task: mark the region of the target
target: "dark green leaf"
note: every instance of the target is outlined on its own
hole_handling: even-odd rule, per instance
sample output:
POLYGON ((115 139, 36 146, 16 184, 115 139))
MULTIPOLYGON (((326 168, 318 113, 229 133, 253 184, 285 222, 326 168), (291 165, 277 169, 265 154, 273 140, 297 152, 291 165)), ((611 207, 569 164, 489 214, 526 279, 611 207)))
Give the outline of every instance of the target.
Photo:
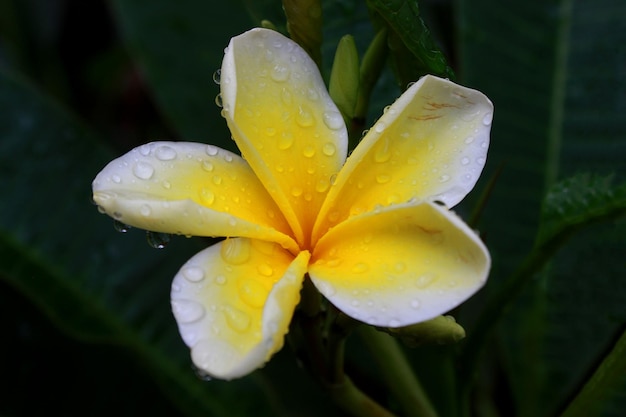
POLYGON ((401 84, 405 86, 410 82, 415 81, 425 74, 431 74, 448 78, 454 78, 454 74, 432 36, 430 31, 423 20, 416 0, 368 0, 367 3, 371 10, 375 11, 375 22, 388 30, 388 42, 395 70, 401 84))

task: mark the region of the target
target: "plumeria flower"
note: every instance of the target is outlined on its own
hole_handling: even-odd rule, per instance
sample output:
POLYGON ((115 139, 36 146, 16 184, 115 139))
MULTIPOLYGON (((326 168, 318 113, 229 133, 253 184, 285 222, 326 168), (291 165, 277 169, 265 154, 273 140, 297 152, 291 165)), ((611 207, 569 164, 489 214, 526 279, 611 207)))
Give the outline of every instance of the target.
POLYGON ((227 237, 192 257, 175 276, 171 291, 172 308, 183 340, 190 348, 194 365, 215 378, 230 379, 243 376, 262 366, 282 345, 306 278, 337 308, 355 319, 374 326, 399 327, 431 319, 459 305, 484 285, 490 266, 489 253, 474 231, 450 210, 473 188, 485 163, 493 106, 484 94, 432 76, 423 77, 390 106, 347 158, 347 131, 342 117, 328 93, 316 65, 298 45, 275 31, 254 29, 230 40, 220 72, 223 114, 242 156, 211 145, 183 142, 153 142, 137 148, 108 164, 93 181, 93 196, 102 211, 126 224, 152 231, 185 235, 227 237))

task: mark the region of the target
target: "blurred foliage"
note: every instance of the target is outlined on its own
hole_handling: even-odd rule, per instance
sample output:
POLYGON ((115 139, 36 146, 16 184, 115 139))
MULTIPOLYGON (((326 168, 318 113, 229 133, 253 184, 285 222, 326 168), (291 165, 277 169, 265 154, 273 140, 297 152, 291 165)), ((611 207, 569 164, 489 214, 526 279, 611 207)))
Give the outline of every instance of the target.
MULTIPOLYGON (((144 0, 0 0, 0 308, 4 333, 0 356, 0 416, 83 415, 340 416, 323 392, 297 364, 295 356, 286 348, 262 370, 235 382, 203 381, 195 377, 169 309, 169 282, 183 262, 209 242, 175 237, 161 252, 149 247, 142 231, 115 232, 111 220, 100 215, 90 201, 90 181, 108 160, 148 140, 167 139, 202 141, 235 150, 214 100, 219 87, 211 80, 230 38, 268 18, 285 34, 287 25, 280 0, 244 0, 231 2, 144 0)), ((397 86, 426 72, 456 74, 456 81, 487 93, 496 106, 488 164, 476 191, 456 209, 468 214, 491 179, 497 176, 478 226, 493 255, 493 271, 486 289, 453 314, 467 332, 467 339, 453 346, 404 349, 441 417, 513 415, 524 417, 574 415, 577 407, 588 407, 590 415, 620 416, 626 408, 626 377, 616 370, 623 368, 623 333, 626 321, 626 223, 623 218, 626 144, 626 4, 621 0, 434 1, 388 0, 322 1, 322 73, 328 78, 336 46, 343 35, 352 34, 361 60, 381 24, 389 30, 390 63, 373 89, 366 127, 402 92, 397 86)), ((398 406, 381 382, 376 355, 363 350, 359 334, 348 339, 346 367, 353 380, 372 397, 398 412, 398 406)))

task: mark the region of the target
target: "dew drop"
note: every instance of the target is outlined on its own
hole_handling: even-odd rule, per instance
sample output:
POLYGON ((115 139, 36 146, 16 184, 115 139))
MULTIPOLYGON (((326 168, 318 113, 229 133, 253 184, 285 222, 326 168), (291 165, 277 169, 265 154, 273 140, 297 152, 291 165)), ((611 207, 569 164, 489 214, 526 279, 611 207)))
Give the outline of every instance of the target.
POLYGON ((141 206, 140 210, 140 214, 145 217, 146 217, 150 216, 152 211, 150 207, 150 206, 149 206, 145 204, 141 206))
POLYGON ((217 69, 213 74, 212 80, 213 78, 214 83, 219 85, 221 81, 221 69, 217 69))
POLYGON ((218 154, 219 150, 216 146, 212 145, 207 145, 206 149, 206 153, 210 156, 214 156, 218 154))
POLYGON ((215 280, 216 284, 220 285, 224 285, 227 281, 227 278, 223 275, 219 275, 215 277, 215 280))
POLYGON ((303 150, 303 155, 308 158, 310 158, 314 156, 316 152, 315 147, 312 145, 306 145, 303 150))
POLYGON ((467 157, 463 157, 461 160, 462 165, 468 165, 470 163, 470 159, 467 157))
POLYGON ((391 176, 386 174, 378 174, 376 177, 376 182, 380 184, 383 184, 388 182, 391 180, 391 176))
POLYGON ((313 116, 309 110, 302 106, 300 106, 298 110, 298 114, 296 116, 296 121, 299 126, 304 127, 309 127, 313 125, 315 121, 313 116))
POLYGON ((151 147, 149 144, 144 144, 139 147, 139 151, 141 155, 146 156, 150 155, 151 147))
POLYGON ((362 273, 366 272, 369 268, 370 267, 366 264, 362 262, 355 264, 351 271, 354 273, 362 273))
POLYGON ((240 298, 248 305, 254 308, 260 308, 264 306, 268 293, 264 286, 258 282, 254 280, 250 279, 243 279, 238 286, 238 290, 240 298))
POLYGON ((171 187, 171 183, 168 181, 164 180, 163 182, 162 180, 162 187, 166 189, 170 189, 171 187))
POLYGON ((268 264, 266 263, 262 263, 264 264, 260 264, 257 268, 257 271, 262 275, 266 277, 269 277, 273 275, 274 271, 272 267, 268 264))
POLYGON ((210 205, 214 204, 215 198, 215 194, 208 188, 202 188, 200 192, 200 198, 203 204, 210 205))
POLYGON ((154 173, 154 169, 152 165, 146 162, 137 162, 133 168, 133 174, 138 178, 143 180, 147 180, 151 178, 154 173))
POLYGON ((222 182, 222 177, 218 175, 214 175, 212 178, 212 182, 216 185, 220 185, 222 182))
POLYGON ((287 67, 280 65, 276 65, 272 68, 271 73, 271 78, 275 81, 279 82, 283 82, 287 80, 289 77, 290 73, 290 69, 287 67))
POLYGON ((203 160, 202 163, 202 169, 208 172, 209 172, 213 171, 214 167, 213 163, 209 161, 205 160, 203 160))
POLYGON ((444 183, 450 180, 450 175, 444 174, 439 177, 439 181, 440 183, 444 183))
POLYGON ((323 120, 326 126, 332 130, 336 130, 341 129, 344 125, 344 121, 342 115, 338 112, 334 111, 330 111, 323 114, 323 120))
POLYGON ((378 148, 374 155, 374 161, 378 163, 382 163, 386 162, 390 159, 391 155, 391 151, 388 138, 387 140, 386 138, 383 145, 378 148))
POLYGON ((278 148, 281 150, 286 150, 290 148, 293 144, 294 142, 294 138, 292 134, 287 132, 283 132, 278 140, 278 148))
POLYGON ((265 130, 265 134, 270 137, 274 136, 276 133, 276 129, 272 127, 267 127, 265 130))
POLYGON ((483 117, 483 121, 482 119, 484 125, 487 126, 491 125, 493 117, 493 113, 489 112, 483 117))
POLYGON ((303 190, 302 188, 298 186, 294 186, 291 190, 291 195, 294 197, 298 197, 302 195, 303 194, 303 190))
POLYGON ((180 299, 176 299, 171 301, 173 313, 178 321, 185 324, 196 322, 200 320, 204 317, 205 313, 204 307, 196 301, 190 300, 180 299))
POLYGON ((223 106, 222 94, 221 96, 221 94, 217 94, 215 98, 215 104, 220 108, 224 107, 223 106))
POLYGON ((241 238, 236 238, 232 239, 226 239, 221 244, 220 252, 222 259, 228 263, 235 265, 239 265, 245 263, 250 258, 251 252, 251 245, 249 239, 241 238))
POLYGON ((474 140, 475 138, 471 136, 469 137, 468 137, 463 141, 467 144, 471 144, 474 140))
POLYGON ((156 158, 162 161, 167 161, 175 159, 177 157, 177 153, 174 148, 168 146, 162 145, 164 146, 159 146, 155 151, 156 158))
POLYGON ((317 192, 323 193, 324 192, 329 189, 330 184, 328 180, 323 179, 319 179, 317 183, 315 188, 317 192))
POLYGON ((171 238, 170 234, 166 233, 147 231, 146 236, 147 241, 150 246, 156 249, 163 249, 169 242, 171 238))
POLYGON ((184 278, 193 283, 199 282, 203 280, 205 276, 204 272, 201 267, 193 266, 187 266, 182 269, 182 274, 184 278))
POLYGON ((324 143, 322 150, 323 154, 327 156, 332 156, 336 153, 336 149, 335 145, 329 142, 325 144, 324 143))
POLYGON ((118 232, 123 233, 127 233, 131 227, 119 221, 114 219, 113 222, 114 229, 118 232))
POLYGON ((434 273, 425 273, 417 278, 415 281, 415 285, 419 288, 425 288, 429 286, 435 281, 437 277, 434 273))
POLYGON ((112 181, 117 184, 121 183, 121 179, 119 175, 112 175, 111 178, 112 181))
POLYGON ((251 322, 250 316, 246 313, 234 307, 226 305, 223 310, 226 320, 227 324, 234 330, 238 332, 244 332, 249 329, 251 322))

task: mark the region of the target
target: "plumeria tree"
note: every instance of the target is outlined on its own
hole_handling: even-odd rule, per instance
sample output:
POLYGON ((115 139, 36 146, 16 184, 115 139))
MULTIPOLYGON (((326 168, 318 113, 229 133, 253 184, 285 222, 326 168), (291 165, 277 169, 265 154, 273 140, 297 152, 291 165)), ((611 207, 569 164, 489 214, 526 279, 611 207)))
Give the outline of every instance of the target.
MULTIPOLYGON (((623 155, 624 76, 621 49, 595 33, 598 28, 613 27, 612 38, 626 40, 618 15, 625 7, 613 0, 592 7, 569 1, 510 5, 401 1, 261 1, 216 6, 200 0, 182 4, 117 0, 107 4, 124 40, 125 52, 100 53, 92 63, 92 84, 86 84, 69 65, 66 80, 53 59, 40 67, 31 63, 19 36, 30 33, 15 22, 32 12, 20 2, 6 2, 4 68, 0 74, 2 157, 2 295, 8 326, 3 414, 32 415, 51 409, 69 415, 138 414, 241 416, 249 415, 458 416, 618 416, 623 411, 626 364, 624 266, 626 195, 623 155), (64 99, 107 133, 98 137, 56 102, 64 99), (94 86, 104 105, 79 106, 84 85, 94 86), (147 122, 134 110, 137 96, 149 104, 147 122), (123 96, 112 95, 104 88, 118 74, 123 96), (70 342, 47 327, 48 320, 80 342, 70 342), (122 117, 101 120, 100 108, 110 115, 120 105, 122 117), (43 365, 46 387, 33 377, 43 365), (46 401, 26 402, 27 392, 46 401)), ((53 26, 43 26, 33 40, 49 39, 53 26)), ((54 12, 40 21, 56 22, 54 12)))

